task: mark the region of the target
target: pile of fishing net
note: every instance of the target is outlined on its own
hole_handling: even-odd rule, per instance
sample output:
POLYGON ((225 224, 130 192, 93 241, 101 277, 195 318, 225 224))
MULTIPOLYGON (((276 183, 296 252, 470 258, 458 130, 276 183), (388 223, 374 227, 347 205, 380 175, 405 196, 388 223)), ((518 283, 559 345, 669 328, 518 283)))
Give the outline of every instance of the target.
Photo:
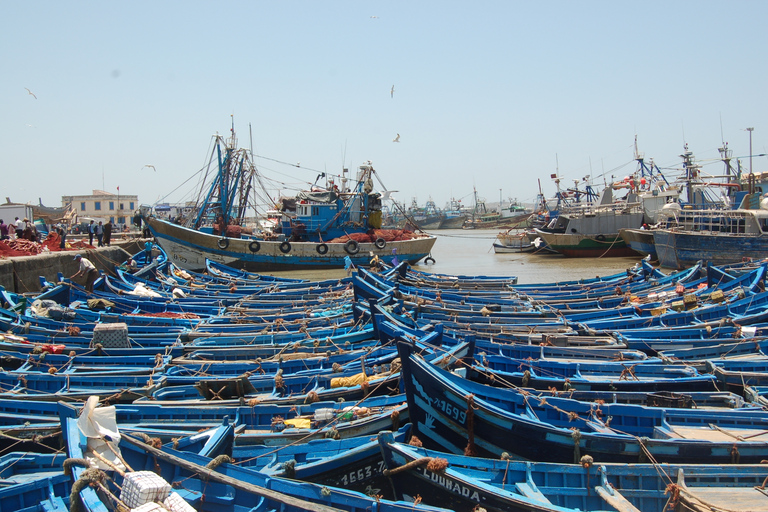
POLYGON ((386 242, 409 240, 420 237, 413 232, 405 229, 401 230, 395 229, 376 229, 368 233, 355 233, 336 238, 328 241, 328 243, 344 243, 350 239, 360 243, 373 243, 380 238, 386 242))
POLYGON ((60 235, 52 230, 41 243, 24 239, 6 240, 0 241, 0 257, 32 256, 40 254, 44 252, 56 252, 64 250, 72 250, 93 249, 95 247, 83 241, 77 241, 73 243, 66 243, 66 248, 61 250, 60 243, 60 235))
POLYGON ((6 240, 0 241, 0 258, 23 256, 32 256, 40 254, 44 252, 55 252, 73 250, 95 249, 94 246, 84 241, 66 242, 64 250, 60 246, 60 237, 58 233, 51 231, 41 243, 24 239, 6 240))
POLYGON ((82 240, 71 242, 65 242, 65 249, 61 249, 60 245, 60 235, 54 231, 50 231, 42 244, 49 249, 48 250, 53 252, 67 250, 73 250, 94 249, 94 246, 82 240))
POLYGON ((15 240, 4 240, 0 241, 0 256, 4 257, 25 256, 30 256, 39 254, 44 251, 42 244, 24 239, 17 239, 15 240))

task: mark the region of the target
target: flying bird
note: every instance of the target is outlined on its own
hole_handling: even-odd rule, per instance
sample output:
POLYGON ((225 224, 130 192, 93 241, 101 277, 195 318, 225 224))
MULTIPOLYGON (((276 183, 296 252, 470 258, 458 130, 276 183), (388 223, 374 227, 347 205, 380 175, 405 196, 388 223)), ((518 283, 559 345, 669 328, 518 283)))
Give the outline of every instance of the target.
POLYGON ((394 90, 395 88, 393 84, 390 91, 391 97, 392 98, 393 98, 394 90))
POLYGON ((377 15, 373 15, 369 17, 372 19, 378 19, 378 16, 377 15))
POLYGON ((142 169, 145 168, 152 168, 156 173, 156 169, 154 165, 151 165, 147 164, 142 167, 142 169))
POLYGON ((33 96, 36 100, 37 99, 36 95, 30 90, 27 88, 24 89, 28 92, 28 94, 33 96))
POLYGON ((396 136, 394 140, 393 138, 393 142, 398 142, 399 144, 400 140, 400 135, 398 132, 396 136))

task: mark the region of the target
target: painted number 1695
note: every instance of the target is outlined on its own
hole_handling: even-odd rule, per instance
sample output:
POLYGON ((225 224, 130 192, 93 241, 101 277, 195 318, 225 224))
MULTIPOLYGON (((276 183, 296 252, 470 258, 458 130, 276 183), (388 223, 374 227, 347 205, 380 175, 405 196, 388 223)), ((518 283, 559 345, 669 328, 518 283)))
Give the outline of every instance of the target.
POLYGON ((445 401, 436 398, 434 401, 433 406, 441 410, 445 415, 462 424, 466 423, 466 412, 451 404, 445 401))

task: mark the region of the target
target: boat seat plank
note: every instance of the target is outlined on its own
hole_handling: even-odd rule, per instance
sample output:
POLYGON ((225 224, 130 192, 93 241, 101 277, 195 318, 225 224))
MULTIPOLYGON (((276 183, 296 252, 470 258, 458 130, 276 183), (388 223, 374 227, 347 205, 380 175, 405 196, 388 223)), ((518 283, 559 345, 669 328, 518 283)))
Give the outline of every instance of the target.
POLYGON ((523 495, 527 497, 547 504, 551 504, 547 497, 536 488, 532 485, 526 482, 517 482, 515 485, 518 492, 523 495))
POLYGON ((602 424, 592 421, 585 421, 586 425, 596 432, 601 433, 612 434, 616 432, 613 429, 602 424))
POLYGON ((683 502, 689 502, 697 504, 700 502, 706 504, 715 510, 717 509, 739 511, 749 511, 768 510, 768 496, 759 490, 754 488, 738 487, 740 488, 726 487, 686 487, 685 492, 681 493, 681 498, 683 502))
POLYGON ((628 500, 617 491, 615 489, 609 490, 602 486, 596 486, 595 489, 598 494, 606 503, 614 508, 619 512, 640 512, 637 508, 632 505, 628 500))
POLYGON ((716 442, 732 442, 736 441, 740 438, 756 442, 764 442, 768 441, 768 432, 762 429, 719 428, 717 429, 709 427, 695 427, 673 426, 671 431, 657 427, 655 430, 660 430, 670 433, 669 437, 676 437, 688 439, 698 439, 716 442))
POLYGON ((675 431, 665 427, 655 426, 653 433, 653 439, 668 439, 673 438, 682 439, 683 435, 675 431))

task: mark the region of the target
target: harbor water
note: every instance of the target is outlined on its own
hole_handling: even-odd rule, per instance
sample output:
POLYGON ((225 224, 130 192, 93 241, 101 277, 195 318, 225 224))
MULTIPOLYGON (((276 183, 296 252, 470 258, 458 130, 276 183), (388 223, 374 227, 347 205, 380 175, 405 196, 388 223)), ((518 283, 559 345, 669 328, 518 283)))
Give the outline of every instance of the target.
MULTIPOLYGON (((430 232, 438 237, 431 254, 435 263, 422 261, 413 268, 429 272, 456 275, 516 276, 520 284, 559 282, 610 275, 626 270, 639 262, 642 257, 584 258, 572 258, 546 253, 514 253, 496 254, 493 249, 493 244, 499 231, 495 230, 441 230, 430 232)), ((342 270, 315 270, 309 271, 275 272, 270 274, 311 279, 321 279, 341 277, 347 274, 342 270)))

